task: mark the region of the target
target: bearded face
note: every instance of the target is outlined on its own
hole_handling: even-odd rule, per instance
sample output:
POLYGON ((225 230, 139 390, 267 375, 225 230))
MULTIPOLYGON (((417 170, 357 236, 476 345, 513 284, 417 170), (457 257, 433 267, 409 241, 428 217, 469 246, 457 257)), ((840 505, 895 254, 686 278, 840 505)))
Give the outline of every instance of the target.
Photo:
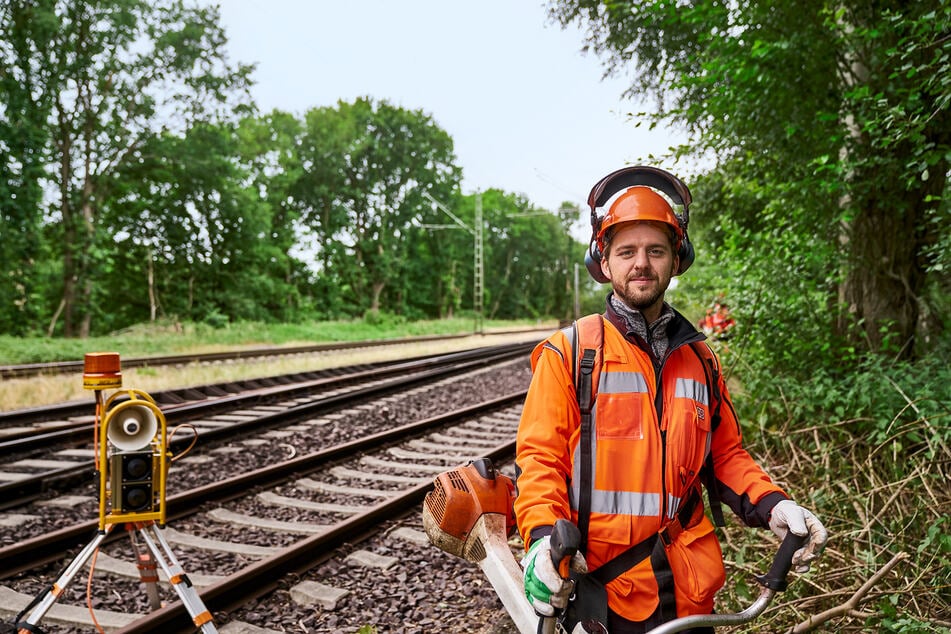
POLYGON ((620 225, 611 239, 606 253, 601 262, 602 270, 611 281, 615 295, 632 308, 639 310, 649 323, 660 315, 665 293, 679 262, 671 243, 670 233, 665 225, 648 222, 631 222, 620 225))

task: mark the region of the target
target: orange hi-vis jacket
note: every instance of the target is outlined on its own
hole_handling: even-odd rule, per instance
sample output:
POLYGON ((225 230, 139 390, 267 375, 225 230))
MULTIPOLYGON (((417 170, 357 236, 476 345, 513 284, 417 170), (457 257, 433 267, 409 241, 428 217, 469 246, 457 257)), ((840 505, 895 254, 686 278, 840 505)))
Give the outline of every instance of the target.
MULTIPOLYGON (((589 568, 592 572, 624 551, 668 527, 684 500, 697 495, 701 486, 700 471, 710 453, 713 469, 715 493, 749 526, 767 527, 770 509, 786 496, 742 448, 739 428, 723 377, 717 372, 720 423, 712 430, 714 405, 702 359, 689 345, 705 339, 678 312, 668 326, 669 349, 665 359, 654 360, 647 343, 628 329, 608 303, 603 326, 603 345, 592 412, 590 516, 586 544, 581 545, 589 568)), ((516 522, 527 548, 531 541, 549 533, 556 520, 566 518, 578 523, 579 478, 580 411, 573 372, 581 349, 592 346, 581 336, 573 360, 570 327, 556 333, 536 347, 532 355, 533 377, 523 410, 517 438, 517 497, 515 503, 516 522)), ((725 574, 719 542, 700 502, 668 543, 663 545, 672 575, 677 616, 712 613, 714 593, 723 585, 725 574)), ((645 621, 654 614, 660 604, 658 575, 649 556, 607 583, 608 607, 628 620, 645 621)))

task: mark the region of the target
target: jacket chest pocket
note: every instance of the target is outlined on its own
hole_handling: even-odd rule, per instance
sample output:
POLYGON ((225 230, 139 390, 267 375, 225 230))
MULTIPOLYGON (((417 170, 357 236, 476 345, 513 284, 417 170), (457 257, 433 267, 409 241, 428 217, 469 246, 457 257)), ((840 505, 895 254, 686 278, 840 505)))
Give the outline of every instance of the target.
POLYGON ((642 373, 632 372, 605 372, 601 374, 595 411, 595 425, 597 439, 618 439, 639 440, 644 438, 644 425, 653 424, 656 419, 646 381, 642 373))

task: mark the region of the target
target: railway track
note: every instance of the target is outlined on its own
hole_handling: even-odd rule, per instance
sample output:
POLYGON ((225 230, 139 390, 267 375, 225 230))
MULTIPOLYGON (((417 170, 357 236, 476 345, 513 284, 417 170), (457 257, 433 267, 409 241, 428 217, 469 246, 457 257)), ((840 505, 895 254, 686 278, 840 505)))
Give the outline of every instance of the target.
MULTIPOLYGON (((189 475, 186 490, 168 496, 170 539, 190 577, 201 580, 200 596, 219 622, 246 621, 265 629, 291 617, 308 622, 307 631, 334 631, 344 622, 366 623, 389 617, 368 615, 351 603, 367 589, 334 587, 343 561, 358 560, 373 573, 373 565, 404 566, 409 561, 445 559, 445 554, 420 542, 420 531, 413 527, 423 495, 437 473, 482 456, 504 463, 514 451, 514 436, 524 391, 511 389, 513 383, 526 388, 529 376, 524 350, 514 357, 483 363, 463 362, 463 375, 432 376, 371 395, 338 395, 339 400, 264 427, 246 427, 239 438, 202 436, 200 453, 175 465, 169 481, 189 475), (365 539, 388 552, 416 548, 412 555, 375 557, 356 546, 365 539), (297 598, 317 588, 326 594, 304 608, 297 598), (442 396, 441 406, 415 404, 434 394, 442 396), (378 531, 387 525, 395 537, 391 540, 378 531), (264 467, 248 453, 264 453, 264 467), (338 430, 357 430, 348 441, 338 430), (505 394, 491 398, 475 398, 477 393, 505 394), (263 614, 262 622, 253 623, 255 616, 263 614)), ((0 553, 0 612, 18 610, 55 577, 64 559, 95 532, 98 503, 73 499, 68 525, 25 538, 8 529, 0 553)), ((96 614, 120 632, 195 631, 186 611, 178 600, 151 611, 134 573, 133 554, 117 529, 102 546, 98 564, 120 588, 107 599, 98 598, 96 614)), ((51 632, 92 631, 91 626, 69 621, 82 612, 83 588, 75 584, 54 608, 42 623, 51 632)), ((5 517, 26 516, 42 507, 48 520, 65 509, 50 505, 63 496, 48 498, 0 514, 0 527, 5 517)), ((414 594, 404 602, 415 610, 400 619, 425 621, 442 608, 425 603, 416 584, 414 594)), ((498 602, 490 590, 480 598, 486 610, 497 612, 498 602)), ((397 579, 419 578, 419 570, 394 573, 397 579)), ((444 583, 452 585, 460 576, 452 572, 444 583)))
MULTIPOLYGON (((170 428, 188 424, 201 441, 212 439, 225 440, 255 429, 278 426, 328 410, 352 399, 372 397, 507 359, 523 357, 532 344, 509 344, 448 354, 423 357, 406 361, 360 366, 192 388, 152 394, 164 413, 170 428)), ((0 509, 19 506, 53 488, 62 488, 92 475, 93 450, 89 443, 93 433, 94 407, 88 403, 80 411, 74 403, 62 406, 43 408, 44 417, 38 417, 36 409, 0 417, 0 509)), ((170 442, 172 450, 180 449, 192 440, 190 434, 170 442)))
MULTIPOLYGON (((300 355, 308 355, 366 348, 392 346, 460 339, 471 336, 469 333, 455 335, 432 335, 346 342, 332 342, 299 346, 273 346, 209 353, 154 356, 122 359, 123 368, 159 367, 234 361, 300 355)), ((82 360, 0 365, 0 379, 25 378, 43 375, 80 374, 84 368, 82 360)), ((501 335, 525 332, 526 331, 494 331, 492 335, 501 335)), ((543 329, 539 333, 551 331, 543 329)))

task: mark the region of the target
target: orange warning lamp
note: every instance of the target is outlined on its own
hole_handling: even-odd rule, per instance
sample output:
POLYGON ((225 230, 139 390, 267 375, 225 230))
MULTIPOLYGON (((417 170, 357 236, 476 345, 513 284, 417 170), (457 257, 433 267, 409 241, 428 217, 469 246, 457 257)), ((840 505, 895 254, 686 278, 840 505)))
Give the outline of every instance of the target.
POLYGON ((91 390, 117 389, 122 387, 121 365, 119 353, 110 352, 85 353, 84 361, 83 388, 91 390))

